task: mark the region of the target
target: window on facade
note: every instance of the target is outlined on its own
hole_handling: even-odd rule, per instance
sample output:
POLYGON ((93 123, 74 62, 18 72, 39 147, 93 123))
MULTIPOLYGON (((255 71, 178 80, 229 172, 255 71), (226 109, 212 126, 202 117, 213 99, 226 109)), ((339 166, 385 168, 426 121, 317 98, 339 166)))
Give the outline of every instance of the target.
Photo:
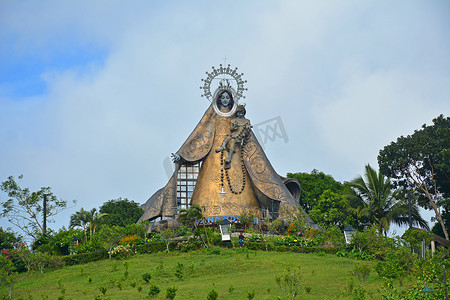
POLYGON ((190 207, 189 203, 191 199, 196 182, 201 166, 201 162, 191 164, 185 164, 181 166, 178 172, 177 177, 177 199, 178 209, 186 209, 190 207))

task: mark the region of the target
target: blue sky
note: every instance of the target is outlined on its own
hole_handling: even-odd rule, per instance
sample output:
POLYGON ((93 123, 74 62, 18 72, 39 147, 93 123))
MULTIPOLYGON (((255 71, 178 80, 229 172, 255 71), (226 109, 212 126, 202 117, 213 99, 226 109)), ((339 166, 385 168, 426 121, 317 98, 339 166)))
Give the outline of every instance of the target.
MULTIPOLYGON (((208 106, 199 89, 204 72, 223 62, 225 56, 233 67, 237 65, 248 82, 246 95, 247 115, 254 125, 276 117, 281 118, 289 139, 271 141, 263 146, 277 173, 322 171, 341 181, 350 180, 362 173, 367 162, 376 167, 378 151, 401 135, 408 135, 440 114, 450 115, 450 1, 230 1, 226 3, 211 1, 76 1, 1 1, 0 6, 0 146, 0 178, 23 175, 22 185, 35 189, 51 185, 56 195, 67 200, 77 199, 78 204, 57 218, 54 228, 68 225, 68 215, 81 208, 92 209, 111 199, 123 197, 142 203, 167 181, 164 160, 178 149, 193 129, 208 106)), ((7 195, 0 195, 3 202, 7 195)))

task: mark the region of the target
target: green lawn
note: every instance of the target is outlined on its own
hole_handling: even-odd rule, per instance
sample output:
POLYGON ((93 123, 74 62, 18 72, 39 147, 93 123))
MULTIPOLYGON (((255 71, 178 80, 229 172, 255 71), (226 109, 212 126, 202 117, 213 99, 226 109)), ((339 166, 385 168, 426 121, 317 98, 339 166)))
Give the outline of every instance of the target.
MULTIPOLYGON (((146 299, 151 283, 156 284, 162 290, 156 299, 164 299, 166 288, 174 286, 177 290, 175 299, 205 299, 210 290, 215 289, 219 294, 219 299, 247 299, 246 291, 254 290, 256 299, 287 299, 283 292, 277 285, 275 281, 276 274, 282 273, 286 266, 301 266, 302 276, 299 299, 344 299, 353 297, 340 295, 342 290, 347 288, 351 278, 350 274, 356 264, 374 264, 329 255, 307 254, 257 251, 244 251, 216 248, 221 254, 207 254, 207 250, 189 253, 151 254, 137 255, 127 260, 105 260, 81 265, 69 266, 59 270, 49 271, 42 274, 36 271, 29 274, 21 274, 13 292, 14 298, 28 299, 30 294, 35 299, 56 299, 64 293, 66 299, 94 299, 97 294, 103 299, 146 299), (183 276, 180 281, 175 275, 175 266, 179 263, 183 263, 183 276), (149 285, 142 280, 142 273, 151 272, 152 278, 149 285), (124 279, 125 263, 127 261, 129 275, 124 279), (99 287, 107 287, 106 295, 102 294, 99 287), (305 287, 311 287, 310 295, 305 292, 305 287), (230 295, 229 291, 231 285, 234 289, 230 295), (141 285, 142 291, 137 291, 141 285)), ((381 298, 378 292, 381 286, 381 278, 372 270, 367 283, 367 290, 372 291, 375 299, 381 298)), ((358 278, 354 277, 355 286, 359 284, 358 278)))

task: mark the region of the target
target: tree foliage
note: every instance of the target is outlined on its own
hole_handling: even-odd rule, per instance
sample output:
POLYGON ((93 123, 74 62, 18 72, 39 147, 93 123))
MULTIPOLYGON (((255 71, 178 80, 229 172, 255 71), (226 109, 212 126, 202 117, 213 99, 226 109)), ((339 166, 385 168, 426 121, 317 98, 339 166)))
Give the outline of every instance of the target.
POLYGON ((1 226, 0 228, 0 249, 14 249, 16 243, 21 243, 22 241, 22 237, 17 235, 13 232, 9 230, 4 230, 1 226))
POLYGON ((331 175, 327 175, 315 169, 310 174, 306 173, 288 173, 287 177, 296 179, 300 182, 302 191, 300 200, 300 204, 307 213, 308 213, 312 210, 319 200, 320 196, 325 190, 329 190, 335 193, 339 193, 342 189, 342 184, 334 179, 331 175))
POLYGON ((107 250, 108 250, 109 258, 111 258, 113 248, 117 246, 120 240, 124 235, 124 228, 119 226, 111 226, 103 225, 100 229, 97 234, 96 234, 99 240, 103 243, 103 247, 107 250))
POLYGON ((356 219, 348 212, 349 203, 348 199, 344 195, 334 192, 330 190, 326 190, 320 195, 319 200, 316 205, 310 212, 310 216, 314 222, 326 228, 337 226, 342 230, 349 225, 356 225, 356 219))
MULTIPOLYGON (((377 173, 371 166, 366 164, 364 178, 360 176, 348 183, 353 190, 347 194, 347 198, 355 205, 353 208, 354 213, 359 217, 363 216, 367 217, 370 223, 379 226, 380 231, 386 234, 389 229, 391 222, 400 225, 408 224, 409 214, 408 202, 404 199, 404 192, 400 190, 394 191, 391 187, 390 179, 385 177, 381 171, 377 173)), ((412 222, 427 229, 429 224, 420 216, 416 202, 412 204, 412 222)))
POLYGON ((299 293, 299 287, 301 280, 302 276, 300 266, 292 269, 288 266, 287 266, 284 273, 276 275, 275 280, 278 286, 284 291, 288 298, 294 300, 299 293))
POLYGON ((448 233, 440 211, 441 205, 449 209, 450 183, 450 118, 441 115, 433 120, 433 125, 427 126, 425 123, 420 130, 415 130, 413 134, 405 137, 401 136, 396 141, 385 147, 379 152, 378 161, 382 172, 393 179, 396 185, 411 190, 420 195, 421 199, 420 205, 428 209, 432 208, 447 240, 449 239, 448 233))
POLYGON ((102 218, 102 223, 111 226, 120 226, 124 227, 130 224, 136 223, 143 213, 143 209, 139 207, 139 204, 133 201, 126 198, 119 198, 117 199, 109 200, 102 205, 99 210, 101 214, 108 214, 102 218))
MULTIPOLYGON (((43 205, 43 200, 44 194, 47 195, 47 204, 46 208, 47 222, 53 222, 52 217, 54 216, 67 207, 67 201, 59 199, 52 193, 50 187, 43 187, 38 191, 32 192, 27 188, 21 188, 12 175, 6 181, 2 182, 0 189, 8 195, 9 199, 1 204, 3 210, 0 214, 0 216, 7 218, 10 223, 18 227, 29 236, 36 238, 38 234, 44 234, 43 219, 42 215, 44 210, 43 205)), ((20 182, 23 177, 21 174, 18 178, 20 182)))
POLYGON ((188 209, 180 209, 179 216, 179 221, 183 224, 190 227, 190 228, 194 230, 197 229, 197 228, 203 217, 203 212, 202 208, 198 205, 193 205, 188 209))
POLYGON ((17 278, 17 273, 15 272, 15 268, 12 262, 4 256, 0 255, 0 286, 5 286, 8 292, 9 299, 12 299, 12 291, 17 278))
POLYGON ((205 225, 204 216, 204 212, 202 208, 198 205, 193 205, 188 209, 182 209, 180 210, 179 221, 183 224, 187 226, 190 226, 194 231, 195 232, 199 232, 198 227, 201 222, 203 225, 204 233, 206 240, 206 244, 201 234, 200 236, 205 247, 210 244, 209 243, 209 239, 207 231, 205 225))
POLYGON ((95 208, 89 211, 84 210, 82 207, 81 210, 76 212, 71 216, 70 221, 69 228, 79 227, 83 227, 84 237, 84 242, 87 243, 87 229, 89 226, 90 237, 95 232, 96 228, 100 223, 102 218, 109 214, 103 213, 99 214, 95 208))

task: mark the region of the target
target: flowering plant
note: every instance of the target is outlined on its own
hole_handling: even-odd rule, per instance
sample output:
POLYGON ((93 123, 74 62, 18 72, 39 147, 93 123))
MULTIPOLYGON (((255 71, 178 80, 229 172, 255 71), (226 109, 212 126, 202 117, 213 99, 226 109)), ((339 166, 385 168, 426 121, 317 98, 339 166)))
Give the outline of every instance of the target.
POLYGON ((3 256, 9 260, 11 260, 10 251, 10 250, 5 248, 0 250, 2 256, 3 256))
POLYGON ((85 244, 81 243, 79 244, 71 245, 70 248, 70 253, 73 254, 87 253, 91 251, 90 250, 88 246, 85 244))
POLYGON ((123 237, 120 241, 119 244, 122 245, 134 245, 134 244, 142 242, 142 238, 136 234, 134 234, 132 235, 123 237))
POLYGON ((110 257, 114 257, 118 259, 123 259, 128 258, 128 257, 133 255, 134 253, 129 244, 125 245, 119 245, 111 250, 109 253, 112 256, 110 257))

